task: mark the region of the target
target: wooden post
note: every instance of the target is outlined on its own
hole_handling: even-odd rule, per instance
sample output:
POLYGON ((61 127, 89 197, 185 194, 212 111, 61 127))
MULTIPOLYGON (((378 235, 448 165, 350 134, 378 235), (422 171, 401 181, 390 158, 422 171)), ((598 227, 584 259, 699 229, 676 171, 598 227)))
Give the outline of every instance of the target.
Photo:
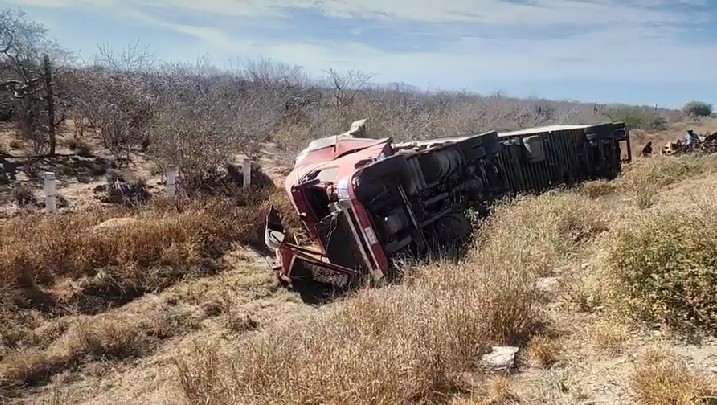
POLYGON ((251 183, 251 161, 248 157, 244 159, 243 166, 243 187, 244 189, 248 189, 250 187, 251 183))
POLYGON ((49 57, 46 53, 43 59, 46 90, 46 97, 48 105, 48 126, 50 150, 49 155, 54 156, 56 152, 56 128, 54 106, 53 81, 52 71, 49 57))
POLYGON ((51 213, 56 212, 57 208, 56 201, 56 178, 54 172, 44 172, 44 187, 45 199, 46 211, 51 213))
POLYGON ((167 181, 166 185, 167 197, 171 199, 176 196, 176 168, 168 168, 166 172, 167 181))

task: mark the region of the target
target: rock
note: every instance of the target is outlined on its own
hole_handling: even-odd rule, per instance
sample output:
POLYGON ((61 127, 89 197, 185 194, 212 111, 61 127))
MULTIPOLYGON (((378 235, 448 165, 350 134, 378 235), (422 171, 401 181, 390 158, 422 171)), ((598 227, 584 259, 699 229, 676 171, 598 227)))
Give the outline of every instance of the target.
POLYGON ((557 277, 543 277, 538 279, 536 283, 536 288, 543 292, 550 293, 554 292, 558 289, 560 282, 557 277))
POLYGON ((93 227, 93 231, 100 231, 108 229, 116 229, 139 223, 139 221, 133 218, 113 218, 103 222, 93 227))
POLYGON ((591 263, 587 262, 588 263, 584 263, 581 265, 581 269, 586 269, 590 267, 591 265, 591 263))
POLYGON ((499 371, 503 370, 508 371, 512 369, 515 365, 515 357, 519 350, 519 348, 514 346, 492 346, 492 352, 483 355, 482 360, 484 364, 493 370, 499 371))

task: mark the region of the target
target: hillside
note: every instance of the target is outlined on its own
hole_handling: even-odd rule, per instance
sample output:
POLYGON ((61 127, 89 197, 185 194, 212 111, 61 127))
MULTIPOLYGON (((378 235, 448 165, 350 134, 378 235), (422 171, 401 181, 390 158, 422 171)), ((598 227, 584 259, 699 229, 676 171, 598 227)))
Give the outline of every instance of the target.
MULTIPOLYGON (((401 285, 366 291, 326 305, 312 307, 276 284, 264 259, 247 246, 260 246, 262 215, 269 201, 285 205, 283 195, 268 188, 248 195, 169 203, 158 200, 140 209, 102 204, 76 193, 65 214, 28 213, 3 219, 0 252, 3 274, 2 350, 0 354, 0 393, 9 403, 237 403, 389 403, 416 402, 469 404, 504 403, 693 403, 715 391, 717 341, 707 333, 714 329, 714 267, 717 182, 715 156, 637 159, 617 181, 588 183, 578 189, 522 198, 498 208, 493 218, 481 228, 474 250, 460 263, 440 262, 408 270, 408 279, 401 285), (481 369, 479 359, 495 343, 520 346, 518 371, 507 376, 481 369), (138 218, 105 228, 92 228, 110 218, 138 218), (651 274, 660 274, 660 282, 646 283, 651 274), (676 262, 668 252, 681 252, 676 262)), ((647 140, 679 135, 689 123, 674 124, 664 132, 641 135, 647 140)), ((715 128, 713 121, 702 121, 698 128, 715 128)), ((148 165, 137 165, 137 171, 151 172, 148 165)), ((74 187, 96 187, 91 181, 74 187)))

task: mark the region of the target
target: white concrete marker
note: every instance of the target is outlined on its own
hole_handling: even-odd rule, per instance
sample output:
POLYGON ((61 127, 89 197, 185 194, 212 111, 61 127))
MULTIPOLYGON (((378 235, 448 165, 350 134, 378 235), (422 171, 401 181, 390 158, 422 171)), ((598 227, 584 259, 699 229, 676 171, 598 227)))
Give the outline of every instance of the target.
POLYGON ((55 173, 51 172, 44 172, 44 186, 45 200, 46 208, 47 212, 57 212, 56 195, 56 180, 55 173))
POLYGON ((174 198, 176 195, 176 169, 172 168, 168 168, 166 172, 167 181, 166 186, 167 198, 174 198))
POLYGON ((251 183, 251 161, 249 158, 245 158, 243 164, 243 188, 246 189, 250 187, 251 183))

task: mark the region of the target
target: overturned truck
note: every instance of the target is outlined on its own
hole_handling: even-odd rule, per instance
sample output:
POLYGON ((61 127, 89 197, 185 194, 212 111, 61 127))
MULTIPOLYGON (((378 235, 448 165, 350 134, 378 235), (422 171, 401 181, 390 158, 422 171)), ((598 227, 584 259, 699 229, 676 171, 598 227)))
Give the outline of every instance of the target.
POLYGON ((586 180, 615 178, 631 155, 628 129, 624 123, 608 123, 597 125, 558 125, 501 133, 495 131, 458 137, 396 143, 391 138, 375 139, 366 137, 366 120, 354 122, 349 132, 314 140, 298 155, 294 168, 285 181, 285 187, 306 229, 315 239, 316 247, 300 246, 287 238, 278 212, 272 208, 267 219, 266 244, 276 252, 277 261, 275 267, 279 280, 289 285, 310 284, 343 290, 359 283, 390 278, 403 259, 425 257, 468 238, 473 230, 468 211, 483 212, 496 199, 521 193, 538 192, 562 185, 570 186, 586 180))

